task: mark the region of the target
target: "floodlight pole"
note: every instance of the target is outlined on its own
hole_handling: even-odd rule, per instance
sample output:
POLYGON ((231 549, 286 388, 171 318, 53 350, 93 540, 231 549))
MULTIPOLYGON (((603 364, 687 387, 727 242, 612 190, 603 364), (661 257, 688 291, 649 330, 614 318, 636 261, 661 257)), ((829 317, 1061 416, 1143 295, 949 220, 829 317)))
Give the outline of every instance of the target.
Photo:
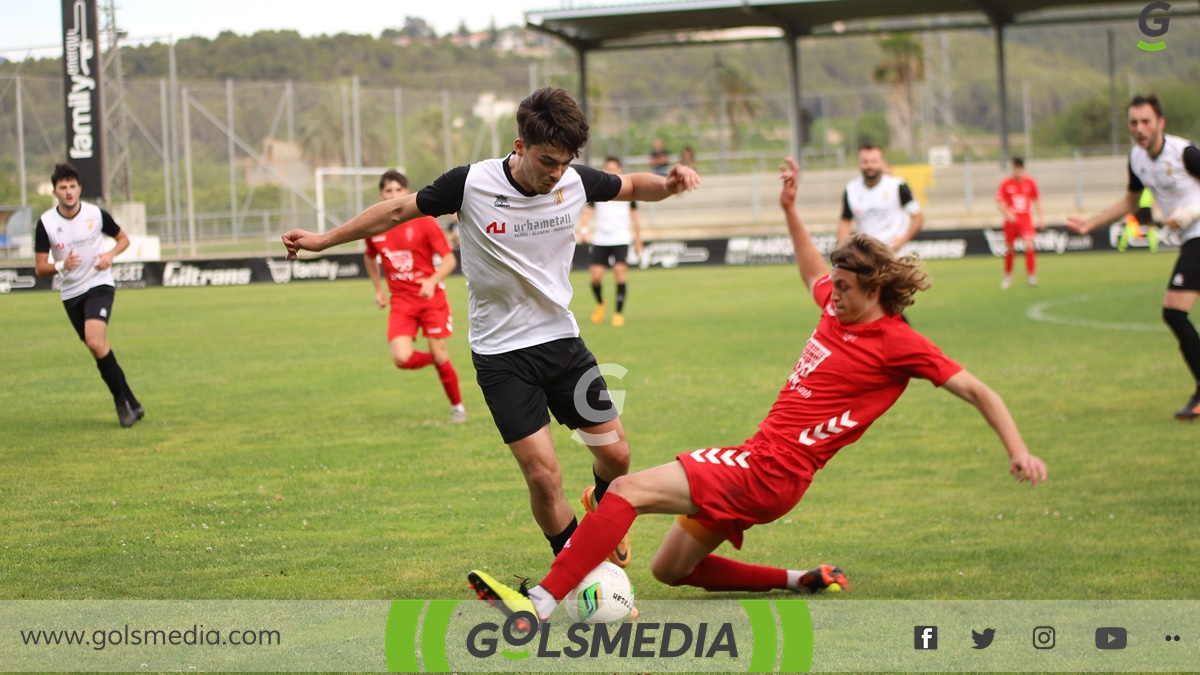
POLYGON ((995 32, 996 54, 998 73, 998 82, 999 94, 1001 150, 1000 167, 1002 172, 1006 170, 1009 158, 1009 145, 1007 111, 1006 64, 1004 49, 1004 26, 1007 19, 996 12, 990 16, 995 32))
POLYGON ((791 155, 796 161, 798 166, 803 168, 803 135, 802 86, 800 66, 800 55, 798 42, 800 35, 794 28, 785 28, 784 37, 788 55, 789 90, 790 102, 789 108, 791 120, 791 155))

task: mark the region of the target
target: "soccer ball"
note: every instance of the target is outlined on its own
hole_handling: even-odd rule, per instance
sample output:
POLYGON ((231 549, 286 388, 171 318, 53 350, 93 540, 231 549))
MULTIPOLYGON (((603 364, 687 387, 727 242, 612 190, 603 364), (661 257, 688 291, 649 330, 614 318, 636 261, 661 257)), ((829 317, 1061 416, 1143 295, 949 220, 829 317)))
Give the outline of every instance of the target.
POLYGON ((634 595, 630 580, 623 569, 612 563, 605 561, 592 571, 573 589, 567 594, 562 603, 569 617, 573 622, 600 623, 609 623, 623 620, 629 615, 633 607, 634 595))

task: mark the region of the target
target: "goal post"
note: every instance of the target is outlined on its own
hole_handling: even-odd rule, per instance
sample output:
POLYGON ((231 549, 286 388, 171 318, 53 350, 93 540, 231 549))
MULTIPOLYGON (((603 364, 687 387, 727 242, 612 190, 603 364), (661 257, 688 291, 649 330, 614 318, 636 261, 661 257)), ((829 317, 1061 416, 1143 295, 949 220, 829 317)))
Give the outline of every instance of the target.
MULTIPOLYGON (((326 206, 326 187, 327 177, 349 177, 354 179, 350 192, 356 192, 361 193, 362 178, 367 176, 371 179, 369 184, 374 184, 383 173, 395 167, 319 167, 314 170, 315 180, 317 215, 317 233, 324 233, 327 229, 327 224, 336 227, 342 223, 328 214, 326 206)), ((395 168, 403 174, 404 168, 395 168)))

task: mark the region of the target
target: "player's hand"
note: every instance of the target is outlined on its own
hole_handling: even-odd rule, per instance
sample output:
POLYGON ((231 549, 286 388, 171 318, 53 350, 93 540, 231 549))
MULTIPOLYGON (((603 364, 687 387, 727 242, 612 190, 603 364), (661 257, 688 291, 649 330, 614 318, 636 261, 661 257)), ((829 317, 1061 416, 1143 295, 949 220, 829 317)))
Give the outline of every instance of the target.
POLYGON ((677 194, 683 192, 694 190, 699 186, 700 178, 698 174, 695 170, 681 164, 676 164, 671 169, 666 178, 666 187, 669 194, 677 194))
POLYGON ((780 177, 781 181, 780 204, 783 209, 787 210, 795 207, 795 201, 798 189, 798 179, 799 167, 793 158, 789 156, 785 158, 785 163, 780 166, 780 177))
POLYGON ((640 257, 644 249, 643 241, 639 240, 635 242, 635 253, 640 257))
POLYGON ((388 293, 383 290, 376 291, 375 302, 378 308, 382 309, 386 307, 389 300, 388 293))
POLYGON ((902 236, 891 241, 890 245, 893 250, 899 252, 908 241, 908 239, 902 236))
POLYGON ((72 270, 79 268, 82 264, 82 260, 80 254, 75 253, 72 248, 69 252, 64 264, 65 269, 72 270))
POLYGON ((1033 486, 1047 479, 1047 470, 1044 462, 1039 458, 1029 453, 1025 454, 1012 458, 1010 464, 1010 473, 1020 482, 1030 481, 1033 486))
POLYGON ((421 287, 418 294, 420 297, 428 299, 433 297, 437 287, 437 283, 431 277, 421 282, 421 287))
POLYGON ((1181 229, 1190 225, 1200 217, 1200 204, 1195 204, 1190 206, 1182 206, 1175 209, 1171 212, 1163 223, 1164 226, 1170 229, 1181 229))
POLYGON ((297 229, 285 233, 282 237, 283 244, 287 250, 286 258, 290 259, 296 258, 300 250, 314 251, 314 252, 323 250, 327 247, 321 242, 321 236, 307 231, 297 229))
POLYGON ((1078 234, 1086 234, 1091 228, 1087 227, 1087 222, 1085 218, 1078 216, 1069 216, 1066 221, 1066 225, 1069 229, 1078 234))
POLYGON ((101 271, 108 269, 112 264, 113 257, 110 253, 106 252, 95 257, 94 270, 101 271))

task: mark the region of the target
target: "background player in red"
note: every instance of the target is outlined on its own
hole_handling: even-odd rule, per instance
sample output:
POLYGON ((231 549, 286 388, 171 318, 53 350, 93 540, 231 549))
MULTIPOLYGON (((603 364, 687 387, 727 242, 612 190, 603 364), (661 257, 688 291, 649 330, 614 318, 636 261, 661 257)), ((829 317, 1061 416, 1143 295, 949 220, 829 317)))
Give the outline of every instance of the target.
MULTIPOLYGON (((391 355, 397 369, 416 370, 434 363, 451 404, 451 423, 466 422, 466 412, 462 402, 458 376, 449 358, 448 339, 452 334, 452 317, 442 282, 456 267, 457 262, 436 220, 428 215, 401 224, 382 234, 367 238, 363 261, 375 289, 375 302, 380 309, 390 305, 388 336, 391 355), (429 342, 429 352, 414 351, 414 341, 419 326, 429 342), (377 257, 382 260, 388 287, 386 291, 381 285, 377 257), (441 264, 434 269, 434 253, 441 257, 441 264)), ((380 178, 380 198, 384 201, 409 194, 406 177, 398 171, 389 170, 380 178)))
POLYGON ((1031 212, 1032 208, 1036 206, 1038 218, 1037 230, 1043 230, 1045 226, 1045 219, 1036 182, 1025 173, 1024 160, 1020 157, 1013 157, 1012 162, 1012 174, 1004 179, 997 189, 996 200, 998 206, 1005 217, 1003 229, 1006 243, 1006 250, 1004 258, 1005 273, 1001 286, 1002 290, 1011 287, 1014 258, 1014 245, 1017 238, 1024 240, 1024 248, 1028 286, 1036 286, 1036 254, 1034 242, 1035 230, 1031 212))
POLYGON ((919 260, 914 256, 897 257, 887 244, 866 235, 854 235, 831 253, 831 272, 802 223, 795 206, 798 167, 790 157, 782 171, 781 204, 785 212, 803 282, 822 311, 820 321, 758 433, 740 446, 702 449, 678 454, 675 461, 615 479, 599 508, 585 518, 545 579, 525 595, 501 585, 484 572, 472 571, 468 579, 483 599, 503 603, 507 612, 530 611, 545 621, 564 596, 598 565, 641 513, 680 514, 653 560, 653 574, 665 584, 696 586, 711 591, 819 590, 847 581, 840 569, 825 564, 806 571, 752 565, 713 554, 724 540, 740 549, 745 529, 776 520, 796 506, 815 474, 837 451, 855 441, 899 398, 911 378, 927 379, 977 407, 999 436, 1008 453, 1010 473, 1020 481, 1040 482, 1046 478, 1046 464, 1028 451, 1002 398, 900 319, 901 310, 913 302, 911 295, 931 285, 919 260))

